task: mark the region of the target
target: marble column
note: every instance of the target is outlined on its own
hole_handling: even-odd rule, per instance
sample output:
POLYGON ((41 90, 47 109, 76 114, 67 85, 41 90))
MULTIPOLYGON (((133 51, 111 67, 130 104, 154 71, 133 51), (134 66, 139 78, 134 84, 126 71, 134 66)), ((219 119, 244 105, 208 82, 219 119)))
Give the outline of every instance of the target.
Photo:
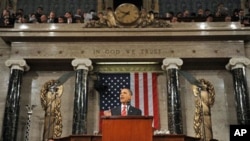
POLYGON ((179 67, 183 64, 183 61, 181 59, 177 58, 165 58, 163 61, 162 69, 165 71, 166 71, 167 79, 167 93, 168 117, 168 128, 171 134, 183 134, 182 111, 181 108, 181 101, 179 87, 179 82, 178 71, 179 67))
POLYGON ((21 86, 23 73, 24 71, 29 69, 29 68, 26 63, 26 61, 21 59, 22 60, 7 60, 5 63, 5 65, 11 68, 9 81, 5 107, 4 117, 2 131, 2 140, 5 141, 16 141, 17 139, 17 135, 19 114, 20 104, 19 106, 20 98, 21 86))
POLYGON ((151 7, 151 11, 152 9, 155 13, 159 13, 159 0, 151 0, 151 4, 152 2, 151 7))
POLYGON ((106 8, 107 3, 106 5, 107 1, 108 0, 97 0, 97 12, 107 11, 106 10, 107 6, 106 8))
POLYGON ((75 91, 74 102, 73 121, 72 134, 86 134, 87 132, 87 113, 88 105, 87 84, 88 71, 92 69, 92 64, 91 60, 87 59, 76 59, 72 61, 72 65, 75 67, 76 73, 75 91))
POLYGON ((250 64, 250 60, 247 58, 243 57, 241 58, 234 58, 230 59, 230 60, 226 67, 227 69, 231 70, 231 71, 233 78, 235 100, 238 124, 242 125, 249 124, 250 124, 250 115, 249 98, 249 94, 247 82, 246 77, 245 66, 250 64))

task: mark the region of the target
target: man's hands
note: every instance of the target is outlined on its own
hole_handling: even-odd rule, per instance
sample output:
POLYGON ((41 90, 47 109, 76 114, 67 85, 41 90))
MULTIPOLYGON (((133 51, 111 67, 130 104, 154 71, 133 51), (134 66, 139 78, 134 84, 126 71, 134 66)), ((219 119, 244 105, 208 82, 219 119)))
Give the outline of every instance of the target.
POLYGON ((111 111, 112 110, 108 110, 104 111, 104 116, 112 116, 111 111))

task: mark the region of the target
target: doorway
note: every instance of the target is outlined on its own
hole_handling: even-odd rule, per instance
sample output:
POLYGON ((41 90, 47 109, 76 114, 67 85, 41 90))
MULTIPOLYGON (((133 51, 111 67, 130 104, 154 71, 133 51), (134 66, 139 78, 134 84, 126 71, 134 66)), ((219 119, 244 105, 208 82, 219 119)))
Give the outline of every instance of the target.
POLYGON ((120 4, 125 3, 131 3, 137 6, 140 11, 143 6, 143 0, 113 0, 113 6, 115 10, 120 4))

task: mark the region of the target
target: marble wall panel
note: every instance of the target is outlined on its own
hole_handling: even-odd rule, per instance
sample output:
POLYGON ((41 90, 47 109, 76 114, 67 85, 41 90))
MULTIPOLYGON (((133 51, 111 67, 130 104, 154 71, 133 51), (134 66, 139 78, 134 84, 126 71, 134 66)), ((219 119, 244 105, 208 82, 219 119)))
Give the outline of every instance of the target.
POLYGON ((153 41, 146 44, 143 42, 119 42, 119 44, 116 42, 97 42, 99 43, 91 42, 84 42, 62 43, 63 42, 55 43, 35 43, 31 42, 23 43, 12 43, 12 55, 16 57, 33 58, 72 58, 79 57, 99 59, 104 58, 108 59, 113 58, 156 58, 175 57, 188 58, 213 57, 217 58, 221 57, 222 58, 232 56, 240 56, 244 55, 244 45, 242 41, 188 41, 190 42, 184 41, 178 42, 180 41, 157 42, 153 41))

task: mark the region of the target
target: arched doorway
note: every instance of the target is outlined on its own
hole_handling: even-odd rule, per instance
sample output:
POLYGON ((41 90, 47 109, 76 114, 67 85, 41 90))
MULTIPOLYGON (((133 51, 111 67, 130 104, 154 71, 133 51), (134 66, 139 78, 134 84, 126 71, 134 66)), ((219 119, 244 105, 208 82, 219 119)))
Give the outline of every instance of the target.
POLYGON ((123 3, 131 3, 135 5, 140 9, 143 7, 143 0, 113 0, 113 5, 114 9, 118 8, 116 7, 123 3))

